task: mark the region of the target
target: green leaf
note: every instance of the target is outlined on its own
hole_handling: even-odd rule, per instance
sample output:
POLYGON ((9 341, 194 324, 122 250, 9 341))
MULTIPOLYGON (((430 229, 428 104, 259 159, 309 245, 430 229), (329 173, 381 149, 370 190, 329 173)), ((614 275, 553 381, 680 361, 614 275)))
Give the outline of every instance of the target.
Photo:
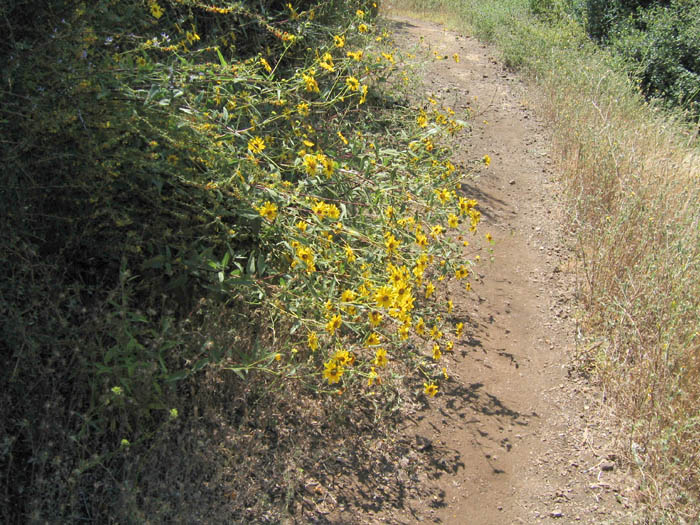
POLYGON ((192 372, 196 372, 202 369, 209 364, 210 360, 206 358, 202 358, 204 359, 201 359, 193 366, 191 370, 192 372))
POLYGON ((160 87, 154 84, 155 85, 152 85, 144 101, 144 105, 147 105, 155 96, 157 94, 161 91, 160 87))
POLYGON ((255 272, 256 267, 255 264, 255 258, 253 253, 250 254, 247 266, 246 273, 252 276, 255 272))
POLYGON ((170 383, 182 380, 188 376, 188 372, 186 371, 180 371, 173 374, 172 374, 165 379, 166 382, 170 383))
POLYGON ((217 46, 216 50, 221 66, 225 68, 229 66, 228 65, 219 48, 217 46))

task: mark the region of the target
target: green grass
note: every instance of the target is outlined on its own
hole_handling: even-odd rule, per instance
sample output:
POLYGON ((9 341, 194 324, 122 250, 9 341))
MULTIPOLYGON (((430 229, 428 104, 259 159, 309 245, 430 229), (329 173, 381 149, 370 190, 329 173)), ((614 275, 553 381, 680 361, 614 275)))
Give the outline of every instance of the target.
POLYGON ((540 113, 548 116, 554 132, 554 149, 563 181, 568 191, 569 213, 579 240, 581 357, 602 384, 622 421, 622 455, 637 469, 649 520, 694 522, 700 517, 700 459, 696 451, 700 436, 700 210, 700 157, 697 146, 698 131, 685 124, 683 115, 670 113, 644 100, 617 60, 591 43, 575 20, 563 16, 545 23, 530 14, 527 0, 488 2, 393 2, 394 6, 438 19, 497 45, 505 63, 519 69, 538 84, 540 113))

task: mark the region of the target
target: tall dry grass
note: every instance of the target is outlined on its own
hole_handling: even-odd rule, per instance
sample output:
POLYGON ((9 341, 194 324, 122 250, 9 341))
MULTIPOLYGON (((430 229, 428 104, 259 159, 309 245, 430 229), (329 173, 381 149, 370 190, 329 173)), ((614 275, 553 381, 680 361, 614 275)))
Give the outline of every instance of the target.
POLYGON ((625 80, 591 55, 576 76, 549 75, 541 82, 551 103, 546 107, 555 125, 555 148, 571 202, 571 213, 579 236, 581 261, 581 327, 589 360, 626 423, 626 452, 642 474, 643 488, 657 518, 672 517, 697 520, 700 481, 700 348, 700 157, 691 131, 676 117, 668 115, 643 102, 625 80))

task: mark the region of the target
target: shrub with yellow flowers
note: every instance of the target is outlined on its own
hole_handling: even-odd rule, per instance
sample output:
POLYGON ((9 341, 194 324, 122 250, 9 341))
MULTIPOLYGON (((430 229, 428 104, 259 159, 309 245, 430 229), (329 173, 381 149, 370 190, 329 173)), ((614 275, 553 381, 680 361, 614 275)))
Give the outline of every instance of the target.
MULTIPOLYGON (((464 126, 453 112, 431 101, 423 111, 402 104, 398 90, 410 90, 400 52, 391 46, 391 36, 375 23, 376 3, 369 1, 228 2, 221 0, 122 0, 56 3, 52 11, 36 9, 26 0, 16 0, 2 15, 10 37, 0 44, 5 89, 1 94, 5 208, 1 240, 5 255, 2 287, 13 366, 1 384, 21 420, 7 414, 10 436, 29 432, 21 421, 44 418, 43 401, 33 406, 16 385, 60 385, 35 389, 34 398, 53 402, 56 388, 72 402, 66 421, 81 423, 58 434, 76 436, 78 450, 107 450, 112 442, 133 454, 159 427, 182 420, 167 399, 177 399, 179 385, 205 370, 236 373, 247 386, 265 373, 281 382, 295 381, 314 392, 368 392, 385 387, 397 360, 418 372, 429 396, 438 392, 443 356, 460 335, 443 317, 447 281, 468 276, 470 264, 449 232, 475 231, 480 219, 476 202, 460 192, 458 182, 466 174, 451 163, 445 140, 464 126)), ((64 474, 21 481, 43 495, 51 479, 67 479, 90 462, 76 457, 63 461, 64 474)), ((55 500, 70 499, 73 489, 64 487, 55 500)), ((38 434, 25 442, 43 442, 38 434)))

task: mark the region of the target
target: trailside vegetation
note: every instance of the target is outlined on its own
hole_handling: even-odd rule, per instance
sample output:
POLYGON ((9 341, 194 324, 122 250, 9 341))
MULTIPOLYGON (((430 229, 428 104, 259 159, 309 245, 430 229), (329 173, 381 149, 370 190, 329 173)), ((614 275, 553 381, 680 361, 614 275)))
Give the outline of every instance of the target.
POLYGON ((534 13, 549 20, 560 20, 564 17, 572 17, 579 22, 594 41, 607 49, 619 60, 619 64, 638 85, 646 97, 662 100, 670 107, 680 108, 690 120, 696 121, 700 116, 700 4, 693 0, 531 0, 530 5, 534 13))
POLYGON ((445 282, 458 279, 468 287, 472 261, 463 254, 467 241, 447 232, 475 232, 481 218, 475 201, 461 192, 458 182, 466 173, 451 163, 445 140, 465 126, 450 109, 430 104, 419 110, 399 101, 412 84, 375 19, 377 5, 366 1, 297 1, 99 0, 94 2, 9 0, 0 7, 3 38, 0 44, 0 149, 3 161, 0 222, 0 342, 6 361, 0 376, 1 476, 0 502, 2 522, 48 521, 237 520, 276 519, 295 510, 303 466, 253 460, 258 452, 274 457, 288 445, 294 454, 294 421, 306 405, 318 410, 308 426, 321 425, 328 436, 360 406, 373 415, 398 402, 391 388, 401 362, 418 394, 433 397, 446 373, 441 360, 464 328, 450 318, 445 282), (213 496, 228 514, 213 516, 213 496), (205 446, 218 433, 226 447, 205 446), (181 463, 177 476, 166 468, 181 463))

